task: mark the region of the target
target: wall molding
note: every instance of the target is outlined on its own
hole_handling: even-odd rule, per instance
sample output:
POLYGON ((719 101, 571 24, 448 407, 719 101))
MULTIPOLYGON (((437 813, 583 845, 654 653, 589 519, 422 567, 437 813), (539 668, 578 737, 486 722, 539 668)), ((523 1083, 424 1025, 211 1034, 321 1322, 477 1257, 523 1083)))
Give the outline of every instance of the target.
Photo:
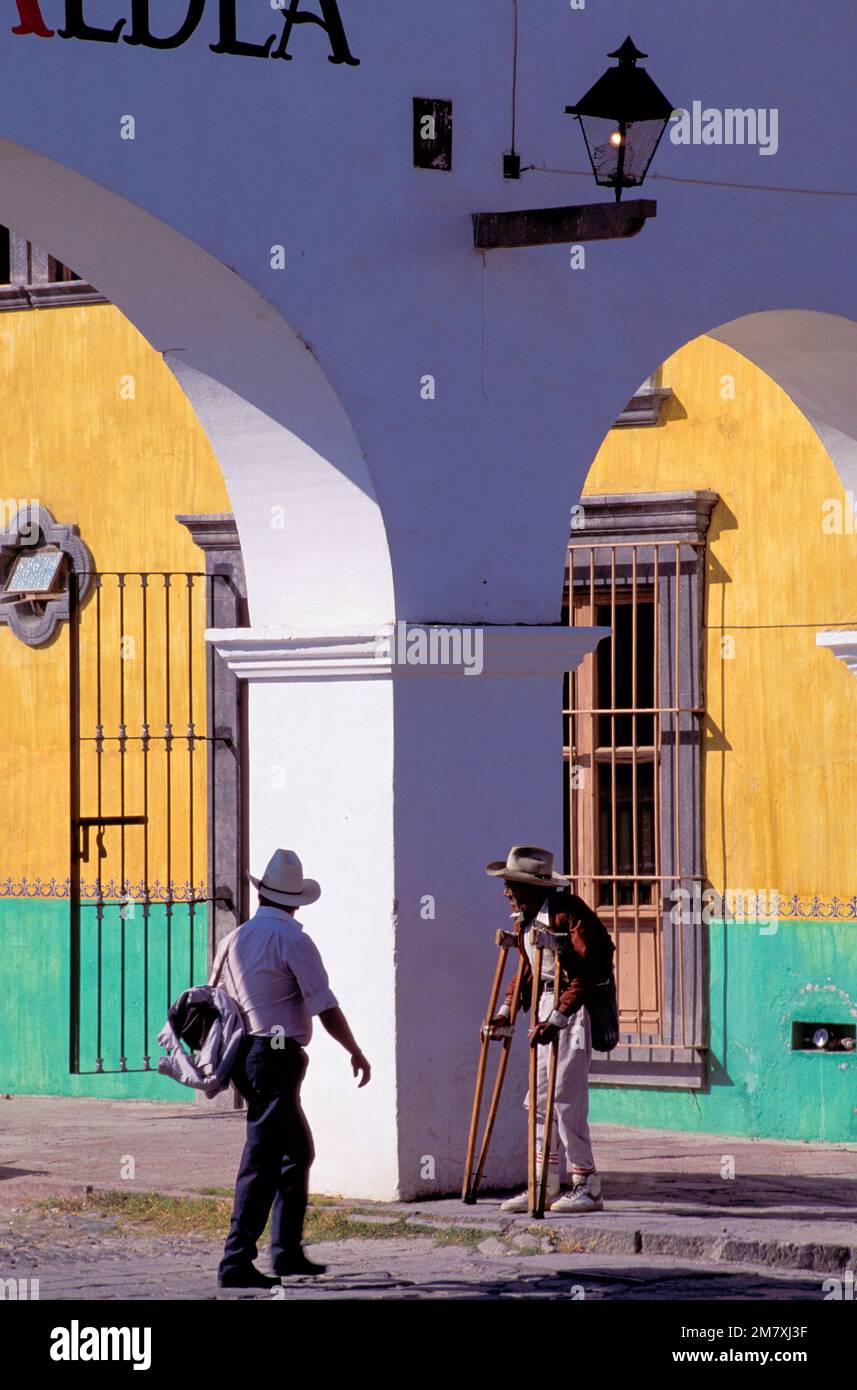
POLYGON ((610 630, 606 628, 571 628, 565 625, 523 626, 483 626, 397 622, 370 633, 358 629, 323 635, 295 632, 282 628, 209 629, 205 636, 240 680, 269 681, 404 678, 478 675, 519 677, 560 674, 576 668, 610 630))
POLYGON ((87 283, 82 281, 64 281, 34 285, 14 285, 0 286, 0 312, 17 312, 35 309, 74 307, 82 305, 109 304, 107 298, 87 283))
POLYGON ((857 893, 849 899, 842 899, 837 896, 827 897, 810 894, 781 895, 776 917, 797 920, 857 920, 857 893))
POLYGON ((719 493, 703 489, 699 490, 653 493, 649 492, 587 495, 580 497, 579 506, 582 510, 570 535, 570 544, 604 544, 616 539, 647 541, 659 538, 671 541, 705 539, 714 508, 719 500, 719 493))
MULTIPOLYGON (((733 917, 713 916, 711 922, 730 926, 753 926, 769 920, 814 921, 857 921, 857 893, 849 898, 796 893, 780 895, 777 914, 756 918, 747 914, 743 920, 733 917)), ((0 899, 68 899, 71 879, 53 876, 19 877, 0 878, 0 899)), ((152 904, 176 903, 185 904, 194 901, 201 905, 213 895, 205 881, 192 886, 188 881, 167 884, 155 879, 149 886, 149 899, 152 904)), ((124 899, 142 903, 146 894, 143 880, 125 880, 124 885, 112 878, 101 885, 103 901, 117 905, 124 899)), ((81 882, 81 900, 94 901, 99 898, 99 880, 81 882)))
POLYGON ((669 387, 642 388, 634 394, 622 412, 616 417, 612 428, 645 427, 657 426, 660 422, 666 405, 673 395, 673 390, 669 387))
POLYGON ((816 634, 816 642, 818 646, 826 648, 838 659, 842 661, 853 674, 857 675, 857 631, 821 631, 816 634))
POLYGON ((177 514, 174 519, 188 530, 194 543, 205 552, 241 552, 241 545, 237 524, 233 515, 229 513, 209 513, 207 514, 177 514))
MULTIPOLYGON (((72 880, 68 877, 62 879, 52 876, 48 878, 23 876, 17 879, 9 877, 0 880, 0 899, 28 900, 39 899, 69 899, 72 880)), ((80 885, 81 901, 102 901, 119 906, 123 900, 143 904, 146 898, 146 884, 143 880, 118 882, 114 877, 102 883, 98 880, 88 881, 82 880, 80 885)), ((209 896, 207 885, 203 882, 192 886, 189 881, 163 883, 158 878, 148 884, 148 898, 151 905, 168 903, 185 904, 193 902, 202 907, 209 896)))

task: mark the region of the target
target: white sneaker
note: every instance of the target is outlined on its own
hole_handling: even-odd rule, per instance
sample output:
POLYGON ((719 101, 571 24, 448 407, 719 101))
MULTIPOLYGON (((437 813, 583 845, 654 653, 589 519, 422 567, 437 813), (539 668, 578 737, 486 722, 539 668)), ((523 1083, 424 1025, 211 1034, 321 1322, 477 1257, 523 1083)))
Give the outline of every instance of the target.
POLYGON ((595 1173, 587 1176, 577 1175, 573 1177, 571 1191, 551 1203, 550 1211, 574 1215, 603 1210, 603 1201, 599 1174, 595 1173))
MULTIPOLYGON (((527 1213, 529 1209, 529 1193, 527 1189, 523 1193, 500 1204, 500 1211, 514 1213, 527 1213)), ((557 1184, 553 1186, 548 1185, 546 1193, 545 1204, 546 1209, 551 1208, 556 1199, 560 1197, 560 1188, 557 1184)))

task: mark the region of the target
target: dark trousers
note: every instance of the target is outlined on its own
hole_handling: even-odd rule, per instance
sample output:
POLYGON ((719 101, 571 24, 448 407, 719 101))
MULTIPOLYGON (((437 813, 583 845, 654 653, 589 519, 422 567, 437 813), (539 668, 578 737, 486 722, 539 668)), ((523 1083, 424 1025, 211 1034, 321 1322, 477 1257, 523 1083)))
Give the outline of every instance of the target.
POLYGON ((288 1262, 300 1251, 307 1198, 309 1169, 314 1157, 313 1139, 300 1105, 300 1087, 307 1065, 306 1051, 291 1038, 248 1038, 241 1044, 232 1079, 247 1104, 247 1135, 237 1177, 231 1224, 219 1273, 243 1269, 257 1257, 257 1243, 271 1214, 271 1255, 275 1271, 278 1261, 288 1262))

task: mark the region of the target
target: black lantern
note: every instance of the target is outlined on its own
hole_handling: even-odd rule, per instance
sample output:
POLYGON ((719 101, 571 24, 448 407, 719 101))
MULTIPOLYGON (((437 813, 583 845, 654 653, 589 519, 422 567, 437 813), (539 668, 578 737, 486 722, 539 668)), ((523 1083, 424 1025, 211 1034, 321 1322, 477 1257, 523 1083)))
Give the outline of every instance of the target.
POLYGON ((576 106, 567 106, 565 111, 579 119, 597 184, 615 188, 617 202, 621 199, 622 189, 642 184, 674 108, 645 70, 636 66, 638 60, 649 56, 638 50, 629 35, 618 50, 607 56, 618 59, 618 66, 609 68, 576 106))

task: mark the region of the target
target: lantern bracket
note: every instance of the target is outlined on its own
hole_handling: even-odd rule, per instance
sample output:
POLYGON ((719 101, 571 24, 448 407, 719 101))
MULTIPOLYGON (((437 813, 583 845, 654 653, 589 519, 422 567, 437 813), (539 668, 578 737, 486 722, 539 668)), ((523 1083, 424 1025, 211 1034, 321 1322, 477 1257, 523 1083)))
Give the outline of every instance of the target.
POLYGON ((473 214, 474 246, 480 250, 560 244, 633 237, 641 231, 647 220, 657 215, 657 202, 648 198, 618 203, 600 203, 565 207, 473 214))

